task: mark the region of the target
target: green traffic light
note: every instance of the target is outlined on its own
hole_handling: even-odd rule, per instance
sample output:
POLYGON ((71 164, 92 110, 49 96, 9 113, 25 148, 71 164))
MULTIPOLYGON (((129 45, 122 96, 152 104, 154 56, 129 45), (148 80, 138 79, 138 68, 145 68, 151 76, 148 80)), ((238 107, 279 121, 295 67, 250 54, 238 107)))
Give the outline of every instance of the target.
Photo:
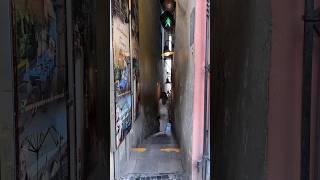
POLYGON ((165 27, 166 27, 170 28, 171 26, 171 22, 170 18, 166 18, 165 23, 165 27))
POLYGON ((165 11, 161 14, 160 18, 161 24, 164 29, 168 31, 172 31, 175 25, 175 22, 173 14, 167 11, 165 11))

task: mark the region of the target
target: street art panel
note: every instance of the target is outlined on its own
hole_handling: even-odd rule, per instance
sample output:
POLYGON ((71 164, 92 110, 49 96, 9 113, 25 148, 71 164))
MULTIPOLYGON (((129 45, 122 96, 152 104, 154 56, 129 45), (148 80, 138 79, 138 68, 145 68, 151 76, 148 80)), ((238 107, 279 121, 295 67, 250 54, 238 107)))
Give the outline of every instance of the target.
POLYGON ((15 47, 14 65, 16 94, 15 93, 16 105, 16 112, 17 116, 16 121, 18 133, 16 139, 18 145, 17 150, 17 178, 22 180, 55 179, 68 179, 69 174, 68 170, 69 164, 67 120, 67 114, 65 93, 67 90, 66 78, 65 15, 65 0, 13 0, 13 23, 15 47))
POLYGON ((132 114, 131 110, 132 108, 132 98, 130 94, 127 94, 120 97, 117 97, 116 106, 116 142, 117 146, 119 146, 129 132, 131 128, 131 124, 132 114))
POLYGON ((34 180, 43 179, 68 179, 68 147, 67 142, 66 115, 65 103, 61 101, 48 104, 45 108, 41 108, 37 114, 33 116, 33 112, 27 112, 20 115, 19 124, 19 161, 20 159, 19 179, 23 180, 28 179, 34 180))
POLYGON ((116 141, 117 147, 119 146, 129 132, 131 128, 132 123, 132 112, 131 77, 131 68, 130 47, 130 43, 129 39, 130 34, 129 19, 129 0, 112 0, 112 19, 113 35, 113 53, 114 75, 115 94, 116 112, 116 141))
POLYGON ((139 59, 139 32, 138 5, 138 0, 131 0, 131 50, 132 54, 131 55, 133 63, 133 81, 134 103, 133 108, 134 110, 133 119, 136 120, 139 114, 140 108, 140 88, 139 59))

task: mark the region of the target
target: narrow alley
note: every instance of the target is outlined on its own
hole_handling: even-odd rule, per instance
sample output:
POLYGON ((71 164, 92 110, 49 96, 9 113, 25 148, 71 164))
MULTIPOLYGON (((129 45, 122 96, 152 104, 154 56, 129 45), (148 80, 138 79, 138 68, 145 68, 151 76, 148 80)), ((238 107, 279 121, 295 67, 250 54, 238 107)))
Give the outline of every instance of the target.
POLYGON ((4 130, 0 136, 0 179, 11 180, 70 180, 173 179, 180 180, 199 179, 210 180, 210 131, 209 88, 210 72, 203 67, 209 67, 210 12, 210 1, 194 0, 71 0, 1 0, 1 28, 1 40, 7 49, 1 54, 0 58, 8 60, 0 62, 1 76, 1 99, 4 95, 7 109, 1 109, 0 130, 4 130), (8 144, 8 149, 4 149, 3 144, 8 144))
POLYGON ((320 0, 21 0, 0 0, 0 180, 242 180, 320 180, 320 21, 320 0))
POLYGON ((113 159, 115 179, 174 179, 178 180, 191 179, 210 179, 210 160, 204 156, 210 157, 209 142, 209 84, 209 71, 203 71, 203 65, 209 64, 209 33, 210 17, 207 13, 210 7, 206 1, 184 0, 177 1, 169 0, 138 1, 134 0, 120 0, 112 2, 111 12, 112 49, 110 59, 112 59, 110 77, 111 91, 110 95, 111 101, 115 101, 115 106, 111 105, 111 112, 116 111, 110 118, 116 120, 114 124, 111 120, 111 127, 116 126, 115 131, 111 130, 111 137, 116 137, 115 141, 111 140, 111 148, 113 159), (194 59, 199 59, 198 63, 194 63, 194 59), (186 30, 185 25, 191 28, 186 30), (187 57, 191 61, 185 61, 187 57))

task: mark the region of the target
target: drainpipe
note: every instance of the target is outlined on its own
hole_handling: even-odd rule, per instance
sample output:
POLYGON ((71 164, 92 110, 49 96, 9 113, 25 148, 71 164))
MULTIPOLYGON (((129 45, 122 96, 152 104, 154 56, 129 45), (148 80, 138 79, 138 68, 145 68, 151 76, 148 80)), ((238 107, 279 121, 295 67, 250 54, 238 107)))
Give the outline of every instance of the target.
POLYGON ((302 110, 301 135, 301 180, 310 180, 310 137, 311 115, 311 99, 312 77, 313 41, 314 30, 316 22, 319 22, 319 17, 318 13, 314 9, 314 0, 305 0, 305 4, 304 27, 304 36, 303 59, 303 78, 302 101, 303 105, 302 110))
POLYGON ((208 149, 209 145, 210 142, 207 142, 208 135, 210 126, 208 128, 210 121, 208 109, 208 85, 209 81, 208 81, 211 68, 210 67, 209 57, 210 35, 210 0, 207 0, 207 4, 206 23, 206 48, 205 67, 205 81, 204 86, 205 84, 204 93, 204 134, 203 145, 202 172, 202 179, 205 180, 211 177, 207 177, 208 172, 207 174, 208 166, 207 168, 208 163, 210 163, 210 153, 208 149))
MULTIPOLYGON (((320 143, 316 143, 316 158, 315 156, 316 162, 315 175, 315 179, 320 179, 320 143)), ((316 116, 317 114, 316 125, 316 142, 319 142, 320 138, 320 107, 319 109, 320 105, 320 96, 318 96, 317 101, 317 112, 316 116)), ((318 83, 317 92, 319 92, 320 88, 320 86, 319 82, 320 82, 318 79, 318 83)))

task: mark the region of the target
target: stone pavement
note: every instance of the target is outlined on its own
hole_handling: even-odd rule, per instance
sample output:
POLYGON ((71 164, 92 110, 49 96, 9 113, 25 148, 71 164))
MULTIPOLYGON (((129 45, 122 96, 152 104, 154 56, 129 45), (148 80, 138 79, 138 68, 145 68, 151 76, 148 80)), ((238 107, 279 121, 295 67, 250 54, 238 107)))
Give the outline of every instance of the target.
POLYGON ((142 179, 147 180, 159 179, 176 180, 184 180, 183 175, 183 171, 181 161, 181 155, 180 150, 173 136, 169 136, 164 134, 156 134, 143 141, 145 142, 136 149, 132 149, 130 156, 130 160, 126 163, 123 171, 121 172, 122 176, 121 180, 138 180, 142 179))

